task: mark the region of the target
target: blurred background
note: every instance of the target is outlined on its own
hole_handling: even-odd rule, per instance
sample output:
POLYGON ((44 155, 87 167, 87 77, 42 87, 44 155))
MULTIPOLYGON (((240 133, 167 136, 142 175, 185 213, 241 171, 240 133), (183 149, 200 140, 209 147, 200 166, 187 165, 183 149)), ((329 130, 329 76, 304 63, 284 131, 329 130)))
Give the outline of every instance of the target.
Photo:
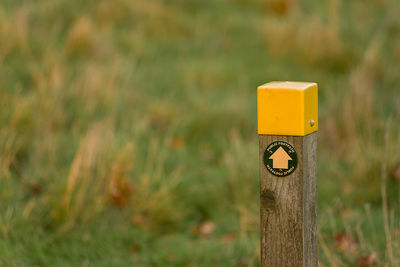
POLYGON ((256 119, 256 86, 275 80, 313 81, 319 83, 320 127, 318 135, 318 195, 319 259, 321 266, 400 266, 400 63, 400 6, 397 0, 201 0, 79 0, 27 1, 1 0, 0 8, 0 266, 259 266, 259 196, 258 141, 256 119))

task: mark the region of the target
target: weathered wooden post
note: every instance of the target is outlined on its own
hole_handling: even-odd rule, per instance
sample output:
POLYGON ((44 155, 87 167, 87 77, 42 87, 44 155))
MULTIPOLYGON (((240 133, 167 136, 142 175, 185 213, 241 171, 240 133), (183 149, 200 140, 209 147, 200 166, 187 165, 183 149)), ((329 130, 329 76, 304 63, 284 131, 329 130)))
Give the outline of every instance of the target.
POLYGON ((317 181, 316 172, 316 153, 318 122, 318 89, 316 83, 300 82, 271 82, 258 87, 257 95, 258 117, 259 151, 260 155, 259 160, 261 192, 261 267, 271 266, 282 267, 295 267, 299 266, 318 267, 316 233, 317 229, 316 220, 316 185, 317 181))

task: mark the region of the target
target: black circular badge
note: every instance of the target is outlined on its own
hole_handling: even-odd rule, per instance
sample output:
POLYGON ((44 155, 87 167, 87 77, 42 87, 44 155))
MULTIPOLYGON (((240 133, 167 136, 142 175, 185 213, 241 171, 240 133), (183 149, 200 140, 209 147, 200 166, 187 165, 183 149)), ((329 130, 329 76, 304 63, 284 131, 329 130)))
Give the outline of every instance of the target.
POLYGON ((269 172, 276 176, 282 177, 287 176, 294 172, 297 166, 298 161, 297 157, 297 153, 292 145, 284 141, 275 141, 269 145, 266 149, 264 153, 264 163, 269 172))

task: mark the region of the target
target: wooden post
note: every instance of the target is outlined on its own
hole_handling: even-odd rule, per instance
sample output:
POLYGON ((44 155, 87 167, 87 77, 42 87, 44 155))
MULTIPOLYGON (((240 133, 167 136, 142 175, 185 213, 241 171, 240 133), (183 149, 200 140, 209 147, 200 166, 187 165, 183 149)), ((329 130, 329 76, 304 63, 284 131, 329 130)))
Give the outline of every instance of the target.
POLYGON ((316 171, 316 151, 318 123, 318 89, 316 83, 291 82, 273 82, 260 86, 257 91, 259 150, 260 155, 259 166, 260 170, 261 200, 261 266, 292 267, 302 266, 307 267, 318 267, 318 262, 316 233, 317 229, 316 218, 316 186, 317 182, 316 171))

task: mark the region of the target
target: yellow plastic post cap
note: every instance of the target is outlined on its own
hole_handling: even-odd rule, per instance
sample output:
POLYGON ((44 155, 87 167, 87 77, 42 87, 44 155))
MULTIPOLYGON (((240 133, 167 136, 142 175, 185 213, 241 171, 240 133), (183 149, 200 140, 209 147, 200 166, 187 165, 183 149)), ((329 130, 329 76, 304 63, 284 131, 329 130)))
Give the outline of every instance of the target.
POLYGON ((258 129, 258 134, 263 135, 280 135, 305 136, 318 130, 318 87, 316 83, 308 82, 292 82, 287 81, 283 82, 272 82, 262 85, 257 88, 258 129))

